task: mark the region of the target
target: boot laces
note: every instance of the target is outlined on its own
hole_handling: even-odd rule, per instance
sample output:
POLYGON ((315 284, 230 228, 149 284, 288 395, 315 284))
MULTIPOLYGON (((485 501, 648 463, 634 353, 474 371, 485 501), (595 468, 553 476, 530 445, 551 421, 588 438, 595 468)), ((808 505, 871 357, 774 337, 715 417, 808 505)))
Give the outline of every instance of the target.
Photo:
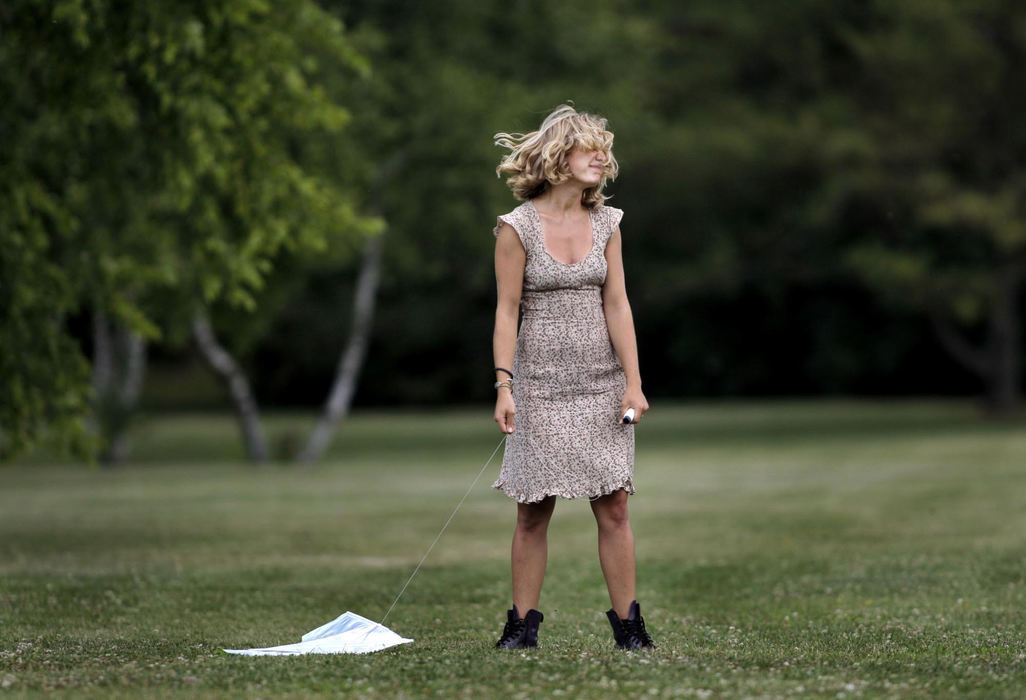
POLYGON ((516 640, 523 636, 524 630, 526 626, 526 618, 510 620, 506 622, 501 638, 496 645, 503 645, 512 640, 516 640))
POLYGON ((624 640, 629 646, 636 647, 645 647, 652 646, 653 642, 645 627, 644 619, 639 616, 638 619, 631 620, 627 619, 621 621, 624 635, 624 640))

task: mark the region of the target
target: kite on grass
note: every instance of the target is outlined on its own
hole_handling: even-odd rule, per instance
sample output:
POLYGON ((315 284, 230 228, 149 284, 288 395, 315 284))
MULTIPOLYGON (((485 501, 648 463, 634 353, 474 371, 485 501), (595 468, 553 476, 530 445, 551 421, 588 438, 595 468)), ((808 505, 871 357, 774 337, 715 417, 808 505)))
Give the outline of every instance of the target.
POLYGON ((303 635, 301 642, 271 647, 235 650, 225 649, 227 653, 253 656, 274 655, 328 654, 355 654, 379 651, 396 645, 413 642, 413 640, 404 638, 380 624, 348 611, 337 618, 303 635))

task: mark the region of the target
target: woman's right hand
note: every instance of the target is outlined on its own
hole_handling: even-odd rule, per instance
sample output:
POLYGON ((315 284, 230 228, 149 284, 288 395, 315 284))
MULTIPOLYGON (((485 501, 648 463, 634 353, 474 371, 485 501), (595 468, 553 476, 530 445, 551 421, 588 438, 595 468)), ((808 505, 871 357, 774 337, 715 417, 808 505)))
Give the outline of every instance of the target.
POLYGON ((497 422, 501 432, 508 434, 514 432, 514 426, 515 404, 510 389, 503 387, 499 387, 495 410, 494 419, 497 422))

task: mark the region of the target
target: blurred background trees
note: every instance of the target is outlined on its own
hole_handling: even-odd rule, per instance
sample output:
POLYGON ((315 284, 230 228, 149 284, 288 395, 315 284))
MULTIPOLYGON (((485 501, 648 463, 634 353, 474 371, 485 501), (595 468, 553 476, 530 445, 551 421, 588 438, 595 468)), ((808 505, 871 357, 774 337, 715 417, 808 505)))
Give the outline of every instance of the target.
POLYGON ((256 309, 255 296, 282 251, 325 251, 336 238, 354 239, 374 228, 358 211, 358 195, 320 155, 349 119, 336 85, 367 70, 362 59, 345 41, 340 22, 309 0, 198 3, 188 7, 163 3, 68 0, 56 3, 12 2, 0 9, 0 57, 3 202, 0 218, 4 316, 0 328, 3 348, 0 451, 10 453, 36 438, 44 425, 56 427, 55 435, 83 446, 81 420, 89 388, 85 357, 90 344, 94 374, 92 403, 104 449, 114 459, 142 377, 144 341, 173 340, 206 305, 221 299, 241 313, 256 309), (76 330, 76 316, 94 316, 93 332, 76 330))
MULTIPOLYGON (((349 0, 201 3, 170 8, 154 2, 63 2, 48 6, 16 0, 0 9, 0 121, 4 207, 0 208, 2 438, 7 449, 33 438, 41 425, 71 426, 86 406, 89 359, 103 359, 101 321, 150 341, 142 403, 152 408, 225 404, 187 342, 190 324, 202 314, 262 405, 316 407, 325 401, 351 330, 356 281, 367 236, 380 232, 380 278, 367 353, 354 401, 363 406, 490 401, 490 336, 494 290, 491 260, 493 218, 517 204, 493 172, 500 155, 491 134, 534 129, 549 109, 567 100, 609 118, 622 168, 611 203, 624 209, 624 252, 647 392, 651 398, 815 394, 983 394, 994 409, 1011 410, 1020 403, 1026 234, 1023 197, 1026 132, 1022 115, 1026 8, 1012 1, 896 0, 889 2, 543 2, 349 0)), ((123 357, 122 393, 135 346, 112 333, 108 356, 123 357)))

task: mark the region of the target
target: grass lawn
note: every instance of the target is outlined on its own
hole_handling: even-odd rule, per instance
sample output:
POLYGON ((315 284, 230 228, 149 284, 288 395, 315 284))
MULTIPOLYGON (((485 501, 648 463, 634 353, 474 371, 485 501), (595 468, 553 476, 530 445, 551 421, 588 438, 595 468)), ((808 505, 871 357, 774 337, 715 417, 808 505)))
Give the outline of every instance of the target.
MULTIPOLYGON (((507 555, 515 508, 488 485, 499 469, 495 460, 386 623, 416 643, 365 656, 250 658, 222 654, 219 649, 288 643, 347 609, 378 620, 498 441, 489 412, 361 413, 345 424, 328 462, 312 472, 277 466, 256 469, 243 462, 230 415, 156 417, 135 428, 136 461, 122 469, 102 470, 30 460, 0 470, 0 695, 37 694, 183 696, 514 697, 1021 697, 1026 695, 1026 424, 986 422, 965 402, 774 402, 657 406, 639 429, 632 519, 638 543, 639 599, 659 649, 643 654, 615 651, 604 614, 609 605, 597 560, 593 521, 586 501, 560 501, 550 532, 550 564, 542 605, 541 648, 526 653, 493 651, 509 602, 507 555)), ((293 442, 309 416, 279 416, 270 423, 276 442, 293 442)))

